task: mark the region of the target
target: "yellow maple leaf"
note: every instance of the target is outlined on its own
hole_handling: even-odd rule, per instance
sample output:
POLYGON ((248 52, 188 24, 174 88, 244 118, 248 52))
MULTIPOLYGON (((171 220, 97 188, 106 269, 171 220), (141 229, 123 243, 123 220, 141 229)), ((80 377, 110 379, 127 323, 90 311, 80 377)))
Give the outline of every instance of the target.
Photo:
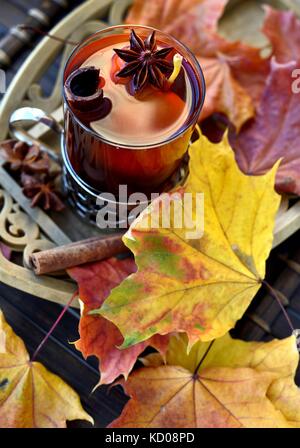
POLYGON ((66 427, 66 420, 82 419, 93 423, 93 419, 83 410, 78 395, 64 382, 57 376, 51 373, 40 363, 30 361, 28 353, 22 340, 17 336, 6 322, 0 310, 0 424, 2 428, 61 428, 66 427))
MULTIPOLYGON (((204 341, 212 340, 225 334, 243 314, 260 286, 265 274, 265 263, 272 246, 274 220, 281 198, 274 190, 274 182, 277 166, 263 176, 248 176, 240 172, 226 136, 220 144, 210 143, 204 136, 190 147, 190 174, 184 188, 177 191, 178 200, 171 203, 174 210, 180 206, 187 212, 183 199, 186 193, 190 193, 195 203, 197 193, 204 193, 204 234, 195 239, 192 230, 184 224, 181 228, 176 223, 177 215, 172 213, 169 228, 149 225, 149 220, 161 222, 163 208, 168 206, 173 193, 163 195, 141 214, 124 237, 124 242, 134 253, 138 271, 125 280, 119 287, 115 288, 99 310, 94 310, 113 322, 120 330, 124 337, 123 348, 147 339, 156 333, 187 332, 191 345, 200 338, 204 341)), ((195 204, 190 214, 196 229, 199 219, 195 204)))
POLYGON ((284 427, 300 426, 299 404, 300 392, 293 380, 299 359, 294 336, 283 340, 276 340, 267 343, 247 342, 232 339, 228 334, 212 342, 197 342, 187 354, 188 339, 186 335, 182 334, 171 337, 166 358, 166 366, 160 354, 151 354, 142 360, 147 367, 134 372, 129 378, 128 382, 122 382, 127 393, 131 398, 120 417, 110 426, 115 427, 284 427))
POLYGON ((179 365, 187 369, 192 372, 194 372, 200 360, 205 356, 201 367, 232 367, 236 368, 243 367, 254 369, 260 372, 268 371, 274 374, 278 377, 289 376, 294 377, 298 365, 299 357, 294 336, 280 340, 275 339, 270 342, 248 342, 232 338, 228 333, 222 337, 211 342, 204 342, 198 341, 188 353, 187 349, 188 341, 186 334, 181 334, 175 335, 170 338, 166 354, 163 358, 159 353, 153 353, 142 359, 146 366, 158 366, 166 363, 170 365, 179 365))

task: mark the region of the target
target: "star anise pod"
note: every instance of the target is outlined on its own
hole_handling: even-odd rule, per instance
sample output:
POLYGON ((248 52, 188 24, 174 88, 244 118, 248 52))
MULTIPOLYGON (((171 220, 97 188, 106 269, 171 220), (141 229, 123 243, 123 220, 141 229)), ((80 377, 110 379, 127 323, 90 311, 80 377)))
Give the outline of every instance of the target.
POLYGON ((54 172, 56 173, 48 173, 36 175, 29 175, 25 173, 22 173, 21 178, 21 182, 23 186, 23 194, 28 198, 32 199, 31 204, 32 207, 39 206, 47 211, 53 210, 54 211, 59 211, 64 210, 65 206, 61 199, 61 195, 56 184, 56 180, 60 173, 54 172))
POLYGON ((22 171, 30 173, 43 173, 48 171, 50 167, 50 161, 48 155, 40 149, 38 145, 33 145, 29 146, 27 143, 19 141, 13 140, 8 140, 1 143, 0 148, 0 154, 6 161, 9 165, 9 168, 13 171, 22 171))
POLYGON ((155 34, 157 33, 154 31, 144 40, 136 34, 132 28, 130 36, 130 49, 114 49, 117 55, 126 63, 125 67, 115 74, 117 76, 123 78, 132 77, 133 88, 135 92, 139 91, 149 83, 157 88, 162 89, 167 75, 172 73, 173 69, 173 63, 164 59, 173 51, 173 47, 165 47, 157 50, 157 44, 155 34))

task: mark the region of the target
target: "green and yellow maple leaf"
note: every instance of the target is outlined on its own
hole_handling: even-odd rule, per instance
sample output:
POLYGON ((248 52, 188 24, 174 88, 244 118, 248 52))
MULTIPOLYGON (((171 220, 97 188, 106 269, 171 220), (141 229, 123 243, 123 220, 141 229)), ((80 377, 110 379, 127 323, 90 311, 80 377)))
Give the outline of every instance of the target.
MULTIPOLYGON (((114 322, 124 336, 123 348, 147 339, 156 333, 187 332, 191 346, 197 340, 209 341, 225 334, 243 314, 260 286, 265 274, 265 263, 272 246, 274 220, 281 198, 274 190, 274 182, 277 166, 262 176, 247 176, 239 170, 226 136, 220 144, 212 144, 203 136, 190 147, 190 174, 183 189, 177 190, 177 201, 171 202, 173 212, 179 204, 185 210, 185 203, 181 201, 185 193, 190 193, 196 201, 196 193, 204 193, 204 232, 201 238, 192 237, 191 229, 184 225, 179 229, 176 223, 176 213, 172 215, 169 228, 149 226, 149 218, 160 223, 163 207, 169 206, 172 193, 163 195, 141 214, 124 237, 124 242, 134 253, 138 271, 115 288, 99 310, 93 311, 114 322)), ((195 205, 191 213, 196 230, 200 217, 195 205)))
POLYGON ((172 336, 166 356, 166 365, 160 354, 150 354, 143 361, 146 366, 133 373, 127 382, 122 382, 126 392, 131 398, 120 416, 111 426, 116 427, 262 427, 300 427, 300 392, 293 379, 297 368, 299 357, 294 336, 281 340, 275 340, 267 343, 247 342, 232 339, 228 334, 210 343, 198 341, 187 354, 188 340, 186 334, 172 336))

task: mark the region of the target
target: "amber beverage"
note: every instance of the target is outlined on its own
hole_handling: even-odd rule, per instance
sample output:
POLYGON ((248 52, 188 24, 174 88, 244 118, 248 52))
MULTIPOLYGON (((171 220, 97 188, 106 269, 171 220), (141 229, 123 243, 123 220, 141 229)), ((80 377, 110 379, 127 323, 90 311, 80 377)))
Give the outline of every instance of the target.
POLYGON ((154 193, 163 191, 170 178, 178 169, 187 151, 191 136, 200 113, 205 93, 204 79, 198 62, 185 46, 167 34, 147 27, 133 26, 128 25, 108 28, 93 35, 76 48, 66 66, 64 77, 65 115, 65 143, 70 164, 78 177, 89 186, 100 192, 118 193, 119 185, 127 185, 129 193, 135 192, 154 193))

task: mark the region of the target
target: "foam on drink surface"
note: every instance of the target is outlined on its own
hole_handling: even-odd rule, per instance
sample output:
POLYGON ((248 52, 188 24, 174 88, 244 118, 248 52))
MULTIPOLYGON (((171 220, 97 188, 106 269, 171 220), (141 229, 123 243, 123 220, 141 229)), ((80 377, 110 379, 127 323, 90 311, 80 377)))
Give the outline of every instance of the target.
POLYGON ((120 83, 115 83, 111 76, 113 58, 115 54, 112 48, 124 48, 124 42, 119 43, 109 46, 96 52, 86 60, 82 66, 94 66, 100 69, 100 74, 105 80, 105 84, 103 88, 104 96, 108 97, 112 102, 112 111, 105 118, 91 123, 90 126, 97 134, 114 143, 131 146, 145 146, 158 144, 173 136, 177 135, 180 130, 187 121, 192 108, 192 89, 191 82, 184 67, 184 90, 183 95, 179 95, 171 90, 167 91, 162 91, 149 87, 145 88, 140 95, 134 96, 129 93, 124 84, 120 83))

